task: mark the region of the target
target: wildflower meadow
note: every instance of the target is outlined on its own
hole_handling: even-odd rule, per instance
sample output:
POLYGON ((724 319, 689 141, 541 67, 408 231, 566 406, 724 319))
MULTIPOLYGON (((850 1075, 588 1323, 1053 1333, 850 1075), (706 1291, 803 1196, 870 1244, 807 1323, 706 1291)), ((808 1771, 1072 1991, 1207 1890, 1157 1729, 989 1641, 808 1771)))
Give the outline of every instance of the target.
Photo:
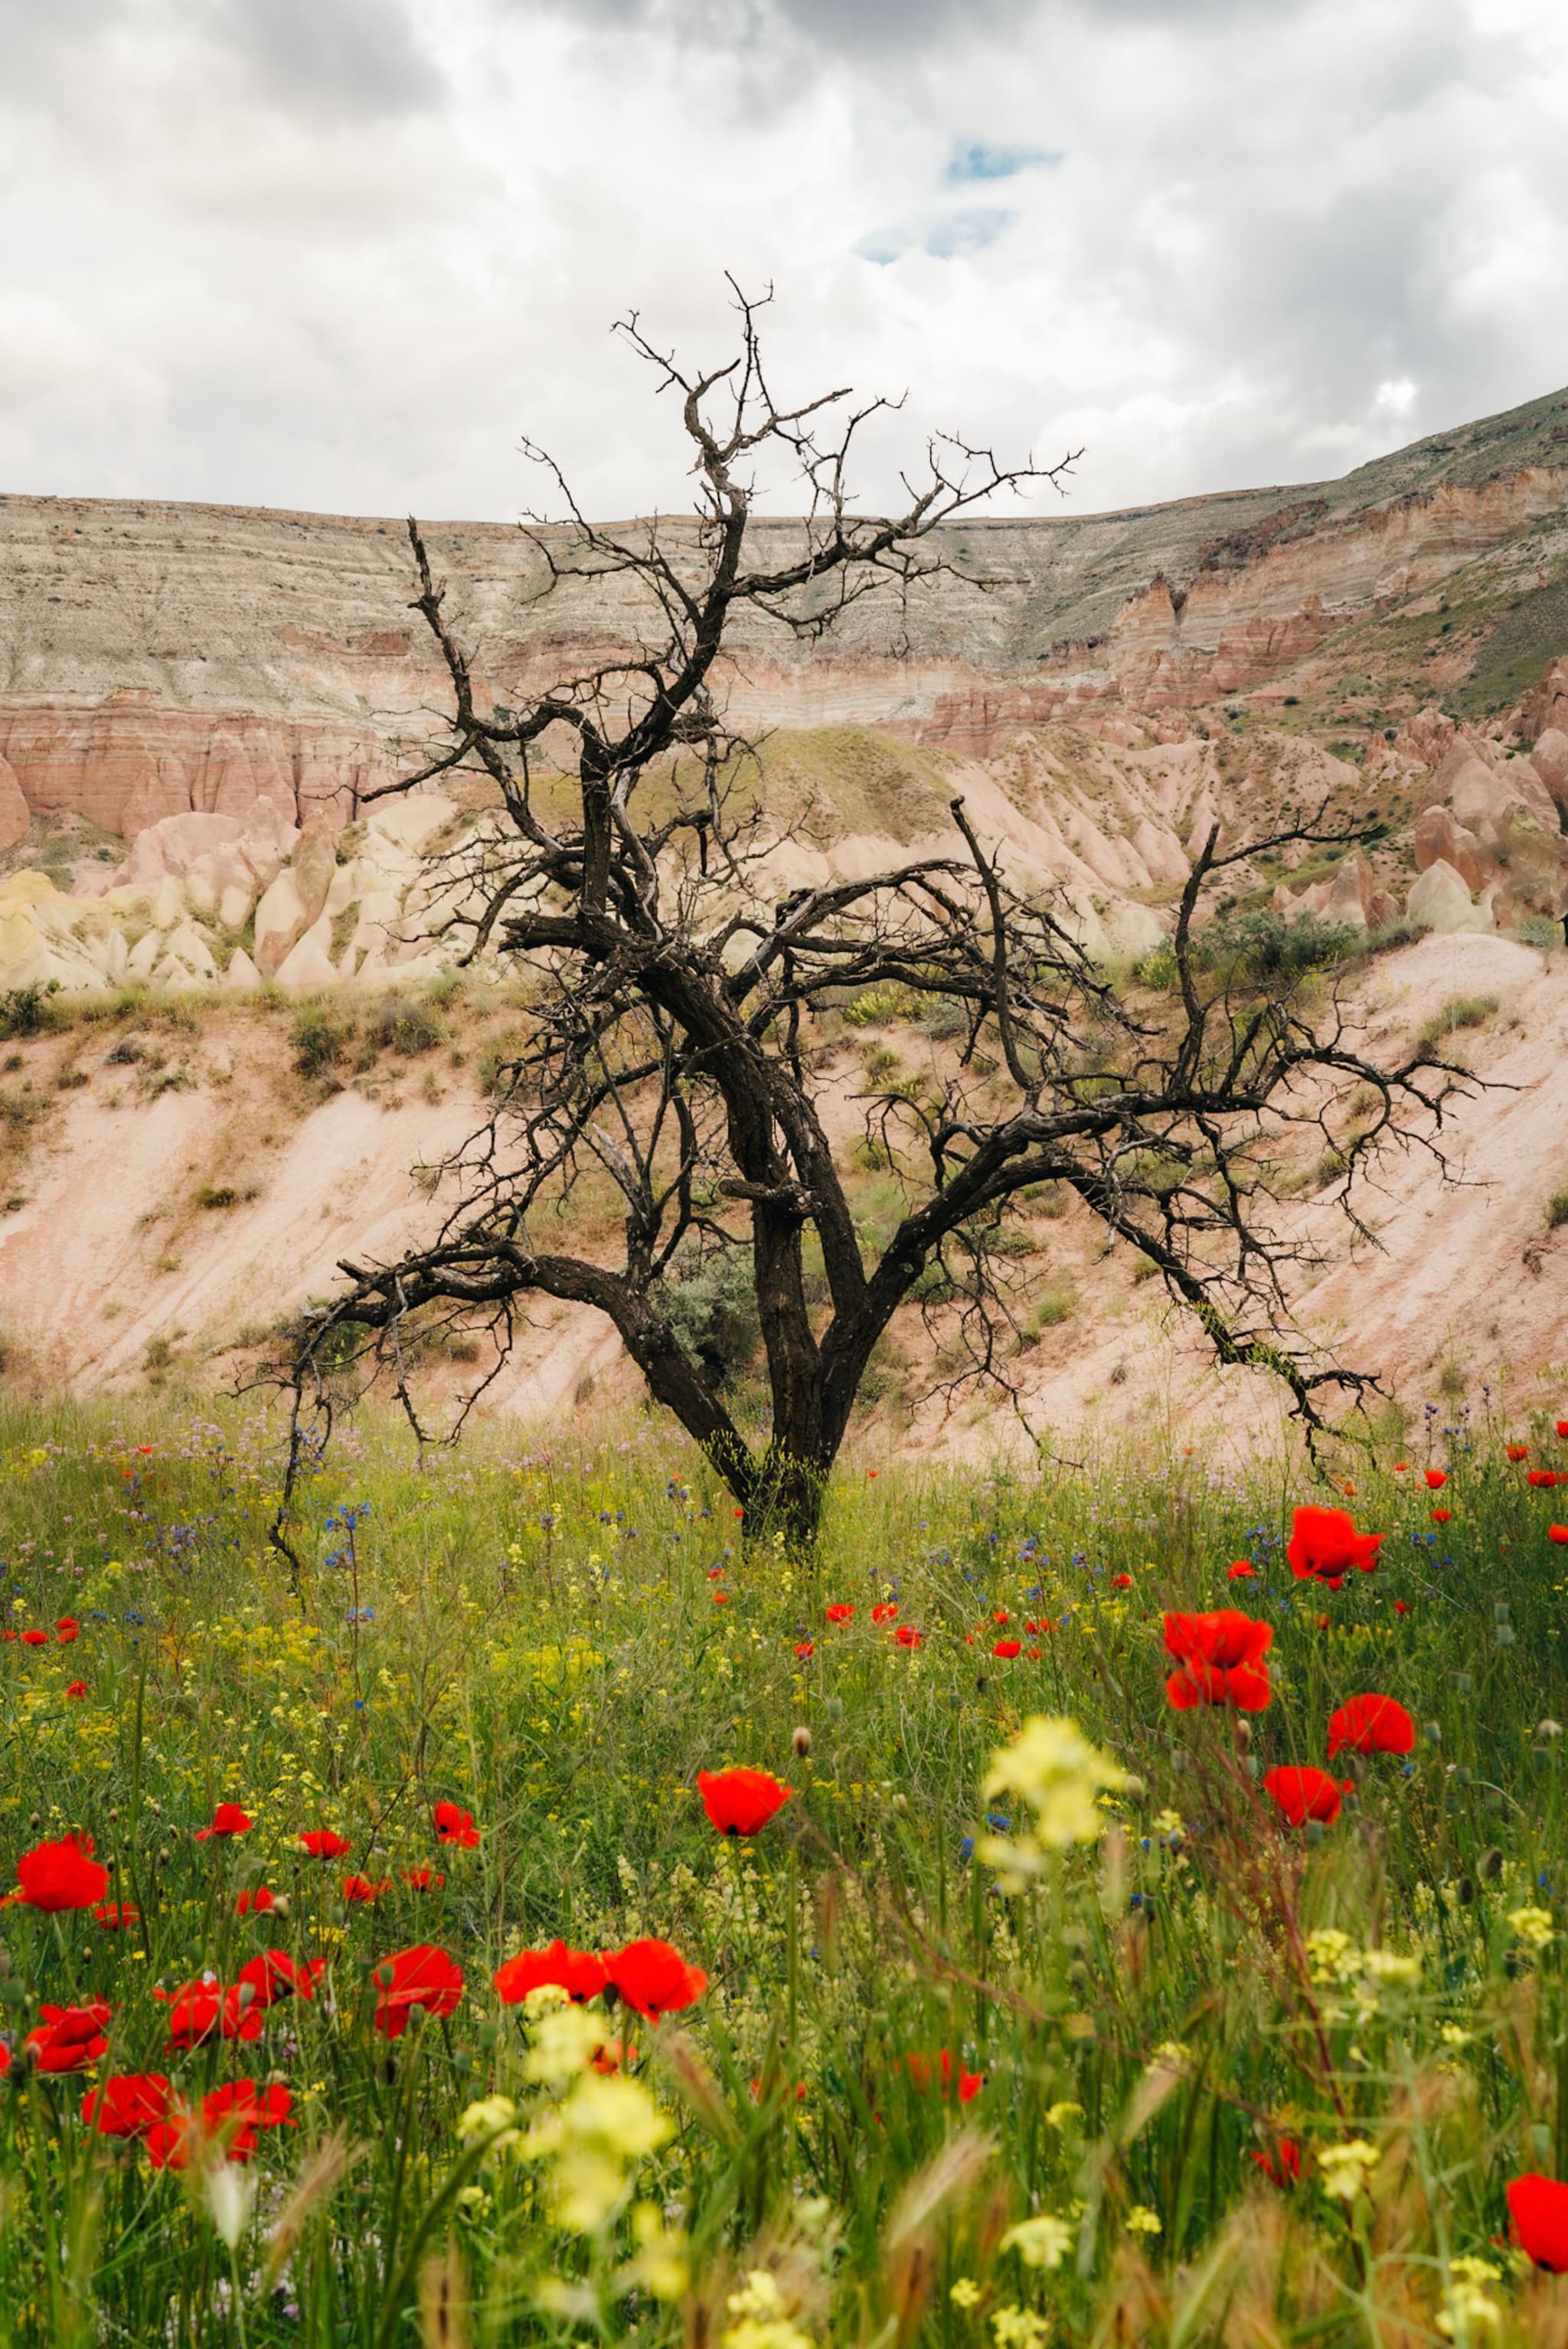
POLYGON ((744 1521, 701 1458, 648 1417, 521 1456, 492 1431, 418 1462, 389 1424, 356 1422, 305 1480, 289 1565, 266 1541, 280 1487, 281 1431, 264 1413, 120 1405, 12 1412, 0 1430, 0 2341, 61 2344, 671 2343, 704 2349, 1042 2349, 1045 2344, 1568 2344, 1568 1855, 1563 1850, 1568 1423, 1431 1412, 1395 1447, 1223 1464, 1198 1444, 1007 1474, 861 1464, 838 1478, 812 1554, 744 1521))

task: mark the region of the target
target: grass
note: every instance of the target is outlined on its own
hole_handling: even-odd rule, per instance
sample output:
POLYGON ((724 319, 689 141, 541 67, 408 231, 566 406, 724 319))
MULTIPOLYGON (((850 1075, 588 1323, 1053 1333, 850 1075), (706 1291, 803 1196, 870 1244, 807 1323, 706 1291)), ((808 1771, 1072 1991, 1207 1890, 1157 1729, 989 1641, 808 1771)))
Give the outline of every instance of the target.
POLYGON ((1491 994, 1453 997, 1420 1030, 1418 1041, 1423 1049, 1430 1050, 1462 1030, 1480 1027, 1499 1010, 1499 998, 1491 994))
POLYGON ((357 1422, 306 1487, 297 1592, 267 1547, 280 1431, 223 1406, 186 1425, 145 1400, 109 1410, 14 1410, 0 1430, 0 1504, 11 1627, 52 1634, 0 1647, 0 1852, 90 1833, 129 1925, 11 1907, 0 1973, 12 2059, 0 2092, 0 2340, 35 2343, 714 2342, 716 2349, 1032 2348, 1065 2343, 1528 2343, 1568 2334, 1568 2291, 1508 2248, 1507 2180, 1568 2166, 1564 1816, 1562 1503, 1525 1476, 1568 1455, 1553 1433, 1429 1418, 1415 1449, 1357 1465, 1353 1500, 1281 1458, 1238 1468, 1152 1447, 1044 1472, 842 1472, 814 1568, 743 1526, 700 1460, 649 1421, 509 1458, 490 1440, 418 1464, 379 1422, 357 1422), (671 1941, 707 1986, 657 2024, 599 1995, 580 2010, 501 2004, 491 1977, 521 1948, 616 1951, 645 1935, 671 1941), (1168 1703, 1161 1610, 1230 1605, 1272 1626, 1273 1702, 1251 1717, 1168 1703), (238 2080, 287 2091, 289 2109, 237 2165, 232 2122, 184 2136, 185 2169, 154 2167, 158 2141, 86 2127, 84 2091, 154 2072, 185 2110, 238 2080), (1336 1758, 1349 1794, 1332 1825, 1292 1831, 1262 1785, 1273 1764, 1322 1764, 1332 1709, 1368 1690, 1394 1696, 1418 1725, 1413 1753, 1336 1758), (1385 1537, 1380 1568, 1336 1591, 1293 1578, 1283 1553, 1295 1502, 1340 1503, 1385 1537), (391 2039, 376 2028, 385 1961, 429 1944, 461 1968, 461 1997, 391 2039), (777 1774, 793 1794, 754 1839, 723 1839, 705 1817, 695 1774, 738 1763, 777 1774), (53 2075, 22 2054, 47 2003, 108 2005, 97 2065, 53 2075), (209 1971, 241 2035, 169 2048, 172 1996, 209 1971), (242 2002, 266 1949, 325 1964, 315 1997, 242 2002), (1104 1765, 1069 1746, 1056 1779, 1019 1735, 1034 1715, 1074 1719, 1104 1765), (475 1842, 443 1848, 431 1824, 439 1802, 473 1815, 475 1842), (197 1839, 222 1802, 243 1806, 248 1832, 197 1839), (340 1833, 340 1859, 307 1857, 298 1836, 340 1833))

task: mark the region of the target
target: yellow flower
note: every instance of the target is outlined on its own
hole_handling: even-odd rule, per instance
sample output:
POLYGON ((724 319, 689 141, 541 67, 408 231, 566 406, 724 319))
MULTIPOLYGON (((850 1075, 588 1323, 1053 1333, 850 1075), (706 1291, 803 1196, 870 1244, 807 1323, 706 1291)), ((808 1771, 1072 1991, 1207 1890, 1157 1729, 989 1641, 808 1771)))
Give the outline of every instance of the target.
POLYGON ((1005 1889, 1016 1890, 1043 1869, 1045 1854, 1098 1842, 1107 1823, 1097 1799, 1101 1793, 1133 1791, 1140 1783, 1087 1740, 1073 1721, 1063 1717, 1031 1716, 1011 1744, 995 1753, 981 1792, 987 1802, 1005 1793, 1019 1797, 1035 1814, 1032 1831, 1012 1841, 998 1835, 983 1838, 978 1847, 980 1860, 1000 1871, 1005 1889))
POLYGON ((1071 2230, 1064 2220, 1054 2216, 1044 2214, 1018 2222, 1003 2236, 1000 2250, 1016 2249, 1027 2267, 1056 2270, 1071 2246, 1071 2230))
POLYGON ((1152 2236, 1162 2233, 1162 2223, 1157 2212, 1147 2206, 1135 2205, 1129 2210, 1125 2222, 1128 2231, 1152 2236))
POLYGON ((1010 2305, 995 2311, 991 2321, 997 2349, 1039 2349, 1048 2335, 1048 2320, 1035 2312, 1010 2305))
POLYGON ((976 2305, 982 2296, 980 2286, 971 2278, 965 2276, 956 2279, 950 2290, 949 2297, 953 2305, 962 2310, 968 2310, 976 2305))
POLYGON ((776 2277, 768 2270, 750 2271, 745 2287, 727 2297, 727 2310, 738 2321, 721 2335, 721 2349, 812 2349, 811 2339, 793 2323, 776 2277))
POLYGON ((1320 1929, 1306 1936, 1305 1948, 1310 1977, 1315 1984, 1323 1985, 1346 1980, 1355 1970, 1356 1950, 1350 1936, 1336 1929, 1320 1929))
POLYGON ((1355 2139, 1320 2149, 1317 2158, 1326 2193, 1351 2203, 1362 2189, 1370 2173, 1381 2159, 1380 2151, 1365 2139, 1355 2139))
POLYGON ((1542 1949, 1554 1936, 1554 1924, 1550 1913, 1537 1907, 1525 1906, 1508 1912, 1508 1921, 1517 1936, 1533 1949, 1542 1949))

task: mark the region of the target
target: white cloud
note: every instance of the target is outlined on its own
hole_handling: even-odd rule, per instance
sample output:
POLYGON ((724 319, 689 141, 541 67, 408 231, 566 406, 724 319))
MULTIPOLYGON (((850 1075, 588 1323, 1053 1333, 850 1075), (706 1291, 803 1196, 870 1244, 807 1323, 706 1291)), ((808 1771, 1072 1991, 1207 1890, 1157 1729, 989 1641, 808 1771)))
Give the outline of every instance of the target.
POLYGON ((685 496, 678 431, 607 326, 634 305, 656 339, 704 359, 726 347, 723 272, 779 289, 772 330, 779 382, 910 391, 874 453, 868 494, 882 494, 927 426, 950 425, 1046 460, 1086 443, 1070 502, 1087 508, 1341 470, 1400 440, 1540 394, 1566 376, 1559 326, 1568 297, 1568 20, 1553 0, 0 0, 0 487, 509 517, 536 492, 515 450, 523 431, 559 452, 592 508, 612 513, 685 496))

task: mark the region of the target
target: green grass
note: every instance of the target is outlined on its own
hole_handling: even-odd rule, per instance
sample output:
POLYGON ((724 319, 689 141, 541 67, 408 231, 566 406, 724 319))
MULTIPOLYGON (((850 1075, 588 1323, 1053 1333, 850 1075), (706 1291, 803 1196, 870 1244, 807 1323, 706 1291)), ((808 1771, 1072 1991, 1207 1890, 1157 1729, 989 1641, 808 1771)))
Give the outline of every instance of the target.
POLYGON ((222 1407, 188 1426, 145 1404, 14 1413, 0 1430, 0 1543, 14 1627, 79 1622, 73 1642, 0 1646, 0 1859, 76 1828, 93 1836, 136 1928, 9 1908, 0 1975, 13 2056, 0 2097, 0 2341, 385 2344, 442 2340, 1029 2349, 1040 2342, 1401 2344, 1560 2339, 1567 2288, 1528 2273, 1507 2248, 1506 2180, 1568 2165, 1562 1549, 1546 1530, 1565 1502, 1524 1479, 1568 1451, 1551 1432, 1433 1425, 1420 1450, 1355 1467, 1357 1520, 1386 1535, 1381 1568, 1333 1591, 1293 1578, 1282 1553, 1295 1502, 1344 1500, 1297 1464, 1140 1449, 1044 1473, 841 1471, 814 1567, 743 1526, 699 1460, 647 1419, 508 1459, 493 1435, 418 1466, 379 1423, 356 1423, 305 1491, 297 1594, 263 1538, 278 1482, 278 1429, 222 1407), (522 1947, 614 1948, 652 1934, 710 1978, 689 2010, 655 2027, 599 2002, 563 2022, 499 2003, 492 1971, 522 1947), (294 2127, 265 2129, 242 2173, 198 2137, 186 2171, 153 2168, 145 2143, 90 2132, 79 2106, 95 2078, 150 2070, 188 2106, 224 2082, 287 2085, 294 2127), (1000 1863, 1033 1816, 1026 1795, 981 1795, 991 1763, 1034 1715, 1068 1716, 1136 1785, 1109 1795, 1033 1875, 1000 1863), (1168 1705, 1161 1610, 1231 1605, 1273 1626, 1274 1702, 1249 1720, 1168 1705), (1411 1756, 1339 1757, 1352 1793, 1327 1829, 1289 1831, 1261 1787, 1270 1765, 1322 1763, 1332 1708, 1367 1690, 1395 1696, 1421 1727, 1411 1756), (321 1996, 266 2008, 262 2035, 168 2052, 169 1992, 211 1970, 223 1985, 263 1948, 326 1961, 321 1996), (466 1977, 460 2003, 390 2042, 374 2028, 379 1962, 423 1943, 449 1951, 466 1977), (754 1841, 719 1838, 695 1793, 696 1772, 741 1762, 779 1775, 794 1794, 754 1841), (19 2053, 42 2002, 110 2004, 96 2073, 39 2074, 19 2053), (1362 2190, 1336 2199, 1335 2147, 1362 2142, 1377 2157, 1362 2190), (430 1821, 444 1799, 474 1814, 477 1847, 438 1848, 430 1821), (1300 2182, 1282 2191, 1258 2166, 1287 2138, 1301 2147, 1300 2182), (584 2067, 584 2048, 621 2040, 637 2055, 614 2079, 584 2067), (295 1837, 325 1826, 350 1843, 337 1864, 306 1858, 295 1837), (197 1841, 218 1802, 242 1804, 250 1833, 197 1841), (237 1894, 266 1884, 287 1909, 240 1918, 237 1894), (376 1902, 345 1901, 347 1873, 387 1887, 376 1902), (1418 1480, 1429 1457, 1453 1472, 1439 1495, 1418 1480))

